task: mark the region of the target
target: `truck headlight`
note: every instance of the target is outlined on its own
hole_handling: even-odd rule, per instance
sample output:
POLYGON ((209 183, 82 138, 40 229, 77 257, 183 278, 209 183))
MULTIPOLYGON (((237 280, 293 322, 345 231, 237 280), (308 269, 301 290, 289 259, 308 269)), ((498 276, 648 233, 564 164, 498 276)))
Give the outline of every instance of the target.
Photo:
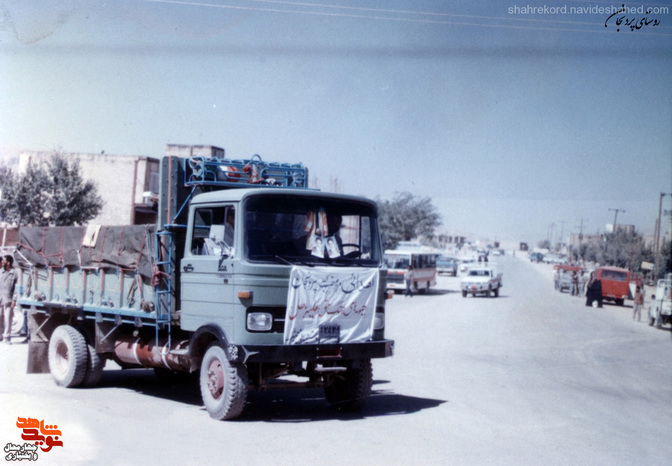
POLYGON ((272 329, 273 322, 273 318, 271 314, 266 312, 252 312, 247 315, 247 329, 251 331, 268 331, 272 329))

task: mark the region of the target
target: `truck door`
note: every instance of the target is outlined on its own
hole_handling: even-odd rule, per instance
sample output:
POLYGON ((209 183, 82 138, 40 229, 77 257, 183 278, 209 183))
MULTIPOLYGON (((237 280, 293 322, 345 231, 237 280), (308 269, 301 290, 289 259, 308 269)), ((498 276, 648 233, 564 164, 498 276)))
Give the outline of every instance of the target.
POLYGON ((232 332, 233 321, 231 311, 233 302, 232 263, 237 253, 237 243, 240 239, 236 233, 236 209, 234 205, 217 205, 194 208, 190 219, 186 250, 180 265, 181 273, 181 325, 183 329, 192 331, 206 324, 215 323, 228 333, 232 332))

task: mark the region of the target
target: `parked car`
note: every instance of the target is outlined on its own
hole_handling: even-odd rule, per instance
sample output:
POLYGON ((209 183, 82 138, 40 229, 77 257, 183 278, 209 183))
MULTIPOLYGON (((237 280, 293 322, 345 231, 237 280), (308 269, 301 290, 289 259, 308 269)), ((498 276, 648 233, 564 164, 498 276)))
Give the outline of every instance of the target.
POLYGON ((549 254, 544 256, 543 257, 543 262, 550 264, 567 264, 568 262, 567 257, 564 255, 553 254, 549 254))
POLYGON ((585 270, 583 267, 560 264, 554 266, 555 271, 555 289, 561 292, 565 291, 565 290, 571 293, 572 287, 572 276, 575 271, 577 273, 579 282, 578 283, 580 291, 582 283, 580 272, 584 272, 584 281, 587 281, 588 276, 585 274, 585 270))
POLYGON ((534 252, 529 255, 529 257, 531 262, 535 262, 540 263, 538 262, 543 262, 544 256, 543 254, 536 252, 534 252))
POLYGON ((449 274, 453 276, 457 276, 458 264, 457 259, 451 257, 443 256, 439 256, 436 261, 436 270, 439 275, 444 274, 449 274))
POLYGON ((658 280, 658 281, 655 293, 651 297, 651 301, 648 312, 648 321, 649 325, 655 325, 656 327, 660 327, 665 324, 672 324, 672 274, 668 274, 668 278, 658 280))
POLYGON ((466 273, 469 269, 469 268, 475 264, 475 260, 473 259, 462 259, 459 269, 460 273, 466 273))

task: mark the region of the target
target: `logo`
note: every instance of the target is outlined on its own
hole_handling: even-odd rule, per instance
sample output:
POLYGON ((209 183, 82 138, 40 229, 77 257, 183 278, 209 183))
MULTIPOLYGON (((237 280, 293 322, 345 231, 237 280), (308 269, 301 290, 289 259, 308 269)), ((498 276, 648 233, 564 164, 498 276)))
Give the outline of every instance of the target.
POLYGON ((49 452, 54 447, 63 447, 62 434, 57 425, 45 425, 44 420, 18 417, 16 425, 19 429, 22 429, 21 438, 25 443, 21 444, 7 443, 4 448, 5 456, 5 461, 20 461, 24 460, 33 461, 37 461, 38 457, 38 448, 42 452, 49 452))

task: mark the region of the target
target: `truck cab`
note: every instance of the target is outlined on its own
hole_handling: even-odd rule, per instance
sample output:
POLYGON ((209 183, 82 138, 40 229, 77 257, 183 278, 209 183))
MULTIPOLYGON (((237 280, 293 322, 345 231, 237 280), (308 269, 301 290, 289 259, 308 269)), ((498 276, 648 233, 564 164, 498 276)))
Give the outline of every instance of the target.
POLYGON ((648 311, 648 321, 649 325, 659 327, 665 324, 672 324, 672 274, 668 274, 665 279, 659 279, 654 294, 652 295, 648 311))

